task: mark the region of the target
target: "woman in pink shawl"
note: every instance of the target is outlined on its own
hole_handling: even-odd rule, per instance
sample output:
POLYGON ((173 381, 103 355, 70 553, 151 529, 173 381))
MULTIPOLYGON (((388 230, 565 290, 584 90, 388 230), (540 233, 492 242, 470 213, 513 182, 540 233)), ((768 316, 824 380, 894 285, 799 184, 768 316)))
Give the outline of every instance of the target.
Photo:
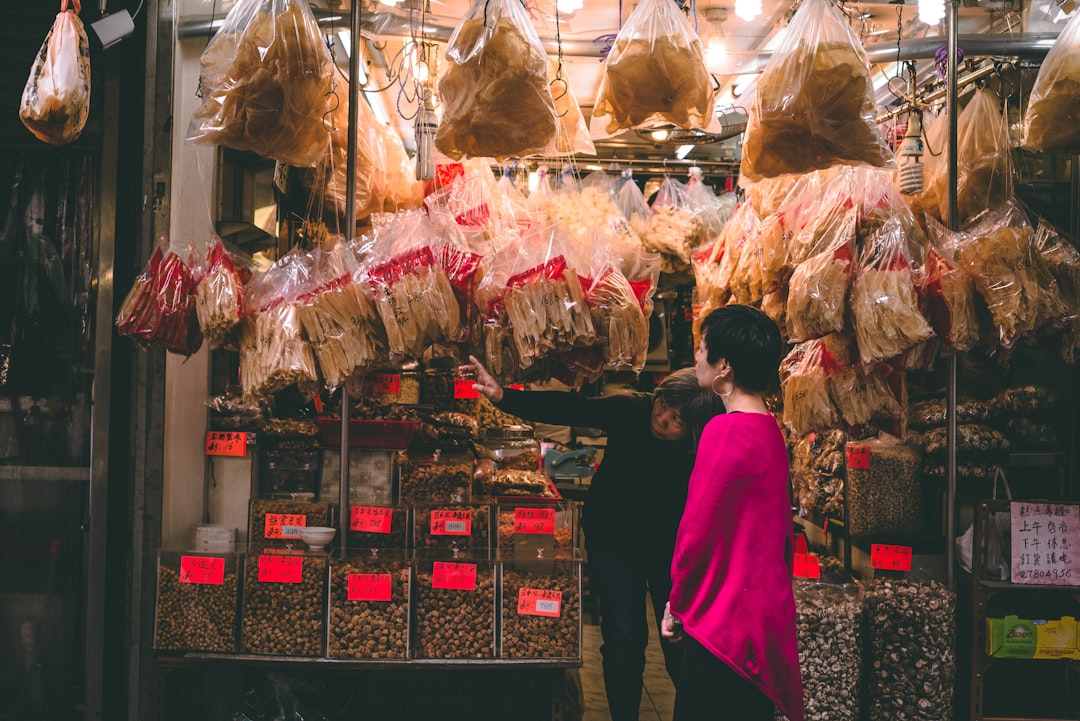
POLYGON ((791 721, 804 721, 804 706, 796 640, 795 608, 791 585, 793 540, 789 487, 789 464, 784 438, 761 396, 776 385, 783 346, 777 325, 762 312, 747 306, 732 305, 712 311, 703 321, 695 369, 700 386, 712 389, 723 401, 728 413, 714 417, 701 434, 686 504, 678 530, 672 566, 672 589, 663 627, 665 636, 685 639, 685 655, 676 690, 674 721, 730 719, 741 721, 772 721, 776 707, 791 721))

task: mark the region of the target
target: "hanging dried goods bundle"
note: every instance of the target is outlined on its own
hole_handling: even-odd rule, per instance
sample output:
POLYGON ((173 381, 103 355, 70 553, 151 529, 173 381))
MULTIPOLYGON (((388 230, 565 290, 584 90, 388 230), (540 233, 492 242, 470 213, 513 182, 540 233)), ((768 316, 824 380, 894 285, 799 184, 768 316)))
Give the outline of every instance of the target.
POLYGON ((254 398, 265 397, 294 385, 313 386, 317 383, 317 374, 311 347, 303 337, 296 306, 288 302, 279 302, 247 316, 241 326, 240 341, 240 376, 245 397, 254 398))
POLYGON ((689 264, 691 251, 707 240, 705 227, 683 184, 671 178, 665 178, 651 208, 652 212, 646 222, 643 242, 646 249, 672 255, 689 264))
POLYGON ((297 299, 297 308, 299 319, 318 361, 320 371, 328 387, 334 389, 351 378, 357 380, 378 365, 385 357, 385 344, 380 337, 381 332, 377 312, 372 302, 350 276, 343 276, 328 283, 297 299))
POLYGON ((876 419, 888 421, 893 433, 899 436, 903 433, 892 430, 903 423, 904 411, 902 399, 890 387, 885 366, 878 365, 867 371, 859 367, 851 367, 840 370, 828 378, 830 396, 847 424, 853 426, 872 423, 876 419))
POLYGON ((678 7, 667 0, 643 0, 635 8, 619 32, 606 59, 590 125, 593 137, 608 137, 624 130, 667 124, 682 128, 705 128, 713 118, 714 94, 712 80, 705 66, 701 42, 678 7))
POLYGON ((396 272, 393 267, 381 266, 372 270, 371 277, 375 290, 376 306, 386 329, 391 353, 403 356, 419 357, 427 345, 439 339, 457 339, 461 332, 461 321, 453 289, 443 269, 435 266, 430 252, 419 251, 418 257, 397 258, 390 263, 409 266, 408 272, 396 272))
MULTIPOLYGON (((913 427, 922 430, 944 427, 947 423, 948 409, 946 400, 941 398, 918 402, 912 405, 910 411, 910 422, 913 427)), ((961 424, 979 424, 984 423, 989 419, 990 410, 987 404, 969 400, 963 400, 957 403, 956 410, 957 422, 961 424)))
POLYGON ((78 14, 81 10, 80 0, 72 0, 72 9, 68 10, 68 0, 62 0, 61 9, 35 58, 22 95, 19 114, 24 126, 39 140, 54 145, 65 145, 77 139, 84 128, 90 110, 90 55, 87 35, 78 14))
POLYGON ((195 289, 197 315, 201 331, 211 348, 220 348, 239 325, 243 312, 243 284, 234 262, 219 238, 215 238, 212 243, 207 261, 207 266, 195 289))
POLYGON ((921 306, 939 337, 957 350, 964 351, 970 350, 978 343, 979 336, 975 302, 975 290, 972 278, 941 252, 932 248, 927 254, 922 268, 921 293, 921 306))
POLYGON ((328 99, 332 92, 333 64, 317 24, 306 4, 295 0, 240 0, 229 13, 222 26, 202 55, 200 81, 203 103, 193 116, 188 131, 188 140, 250 151, 299 167, 314 167, 327 150, 328 129, 324 123, 328 99))
POLYGON ((1080 151, 1080 51, 1080 15, 1074 14, 1057 38, 1044 59, 1030 93, 1027 112, 1024 118, 1024 138, 1021 146, 1031 151, 1049 153, 1059 153, 1073 155, 1080 151))
POLYGON ((892 156, 875 123, 874 93, 868 70, 868 63, 859 41, 840 12, 826 0, 812 0, 801 5, 788 27, 786 38, 762 73, 745 135, 741 175, 753 181, 790 173, 800 173, 844 163, 882 166, 892 164, 892 156))
POLYGON ((837 429, 823 432, 811 432, 798 439, 792 449, 792 484, 801 515, 815 512, 825 516, 837 517, 843 513, 844 493, 844 447, 850 438, 845 431, 837 429))
POLYGON ((835 235, 824 238, 824 249, 796 267, 789 282, 787 314, 792 340, 807 340, 844 329, 847 295, 854 264, 853 250, 855 219, 856 215, 853 209, 847 213, 843 222, 836 226, 835 235))
POLYGON ((608 268, 588 288, 586 297, 595 329, 598 335, 605 339, 604 354, 605 363, 608 368, 628 368, 638 372, 644 367, 649 345, 649 325, 637 296, 627 279, 614 268, 608 268))
POLYGON ((524 7, 512 0, 477 0, 450 39, 446 52, 447 69, 439 82, 439 93, 445 110, 435 138, 436 147, 451 158, 475 157, 509 158, 541 153, 556 137, 557 119, 548 82, 547 58, 524 7))
POLYGON ((1072 242, 1062 237, 1053 226, 1044 219, 1040 219, 1034 240, 1035 250, 1055 279, 1061 292, 1062 299, 1066 306, 1068 315, 1062 335, 1060 350, 1062 359, 1068 362, 1075 362, 1080 356, 1080 254, 1072 242))
POLYGON ((783 397, 784 421, 797 435, 813 431, 821 431, 836 427, 839 422, 839 415, 830 396, 827 383, 828 377, 842 365, 828 350, 824 339, 816 339, 796 345, 782 362, 780 367, 781 389, 783 397))
POLYGON ((573 155, 579 153, 595 155, 595 149, 577 99, 561 61, 554 58, 549 58, 549 85, 553 100, 555 113, 558 120, 553 146, 548 148, 548 155, 573 155))
POLYGON ((116 320, 118 332, 148 347, 161 347, 178 354, 189 356, 198 350, 202 343, 196 309, 195 290, 196 285, 189 265, 173 250, 158 246, 121 305, 116 320))

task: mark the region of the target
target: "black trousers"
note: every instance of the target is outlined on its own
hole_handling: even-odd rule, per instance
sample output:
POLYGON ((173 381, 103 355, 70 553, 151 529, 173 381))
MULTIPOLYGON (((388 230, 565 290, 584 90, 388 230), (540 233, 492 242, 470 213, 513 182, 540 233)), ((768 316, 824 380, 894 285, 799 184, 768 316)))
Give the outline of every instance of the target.
POLYGON ((775 705, 751 683, 732 669, 689 635, 683 635, 684 658, 677 687, 673 721, 774 721, 775 705))
MULTIPOLYGON (((601 623, 603 672, 608 703, 612 721, 638 721, 643 684, 642 679, 650 631, 647 603, 651 599, 654 620, 657 634, 671 588, 670 571, 672 552, 671 548, 643 550, 640 544, 613 543, 596 541, 587 545, 589 581, 598 594, 601 623)), ((674 683, 679 678, 682 656, 682 646, 660 639, 667 671, 674 683)))

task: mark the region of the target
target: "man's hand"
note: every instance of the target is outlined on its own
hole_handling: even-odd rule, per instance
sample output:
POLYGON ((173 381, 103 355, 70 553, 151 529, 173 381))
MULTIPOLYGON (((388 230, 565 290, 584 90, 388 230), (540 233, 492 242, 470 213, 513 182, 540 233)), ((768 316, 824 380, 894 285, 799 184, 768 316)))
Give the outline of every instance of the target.
POLYGON ((470 355, 468 364, 459 365, 459 373, 464 376, 475 375, 476 380, 472 388, 494 403, 500 402, 503 398, 504 393, 502 388, 475 356, 470 355))

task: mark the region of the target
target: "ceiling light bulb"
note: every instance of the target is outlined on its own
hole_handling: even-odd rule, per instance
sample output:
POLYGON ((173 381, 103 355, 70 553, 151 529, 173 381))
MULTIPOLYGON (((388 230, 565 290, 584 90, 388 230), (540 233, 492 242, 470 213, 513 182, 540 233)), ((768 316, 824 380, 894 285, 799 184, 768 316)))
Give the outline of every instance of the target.
POLYGON ((757 18, 762 12, 762 0, 736 0, 734 11, 737 16, 746 22, 750 22, 757 18))
POLYGON ((658 129, 651 132, 651 138, 656 142, 662 142, 666 141, 669 136, 669 131, 666 129, 658 129))
POLYGON ((919 0, 918 5, 919 20, 928 25, 935 25, 941 22, 945 15, 945 9, 944 0, 919 0))
POLYGON ((708 39, 706 43, 704 58, 706 67, 710 72, 718 73, 722 70, 727 58, 727 48, 723 36, 715 35, 708 39))

